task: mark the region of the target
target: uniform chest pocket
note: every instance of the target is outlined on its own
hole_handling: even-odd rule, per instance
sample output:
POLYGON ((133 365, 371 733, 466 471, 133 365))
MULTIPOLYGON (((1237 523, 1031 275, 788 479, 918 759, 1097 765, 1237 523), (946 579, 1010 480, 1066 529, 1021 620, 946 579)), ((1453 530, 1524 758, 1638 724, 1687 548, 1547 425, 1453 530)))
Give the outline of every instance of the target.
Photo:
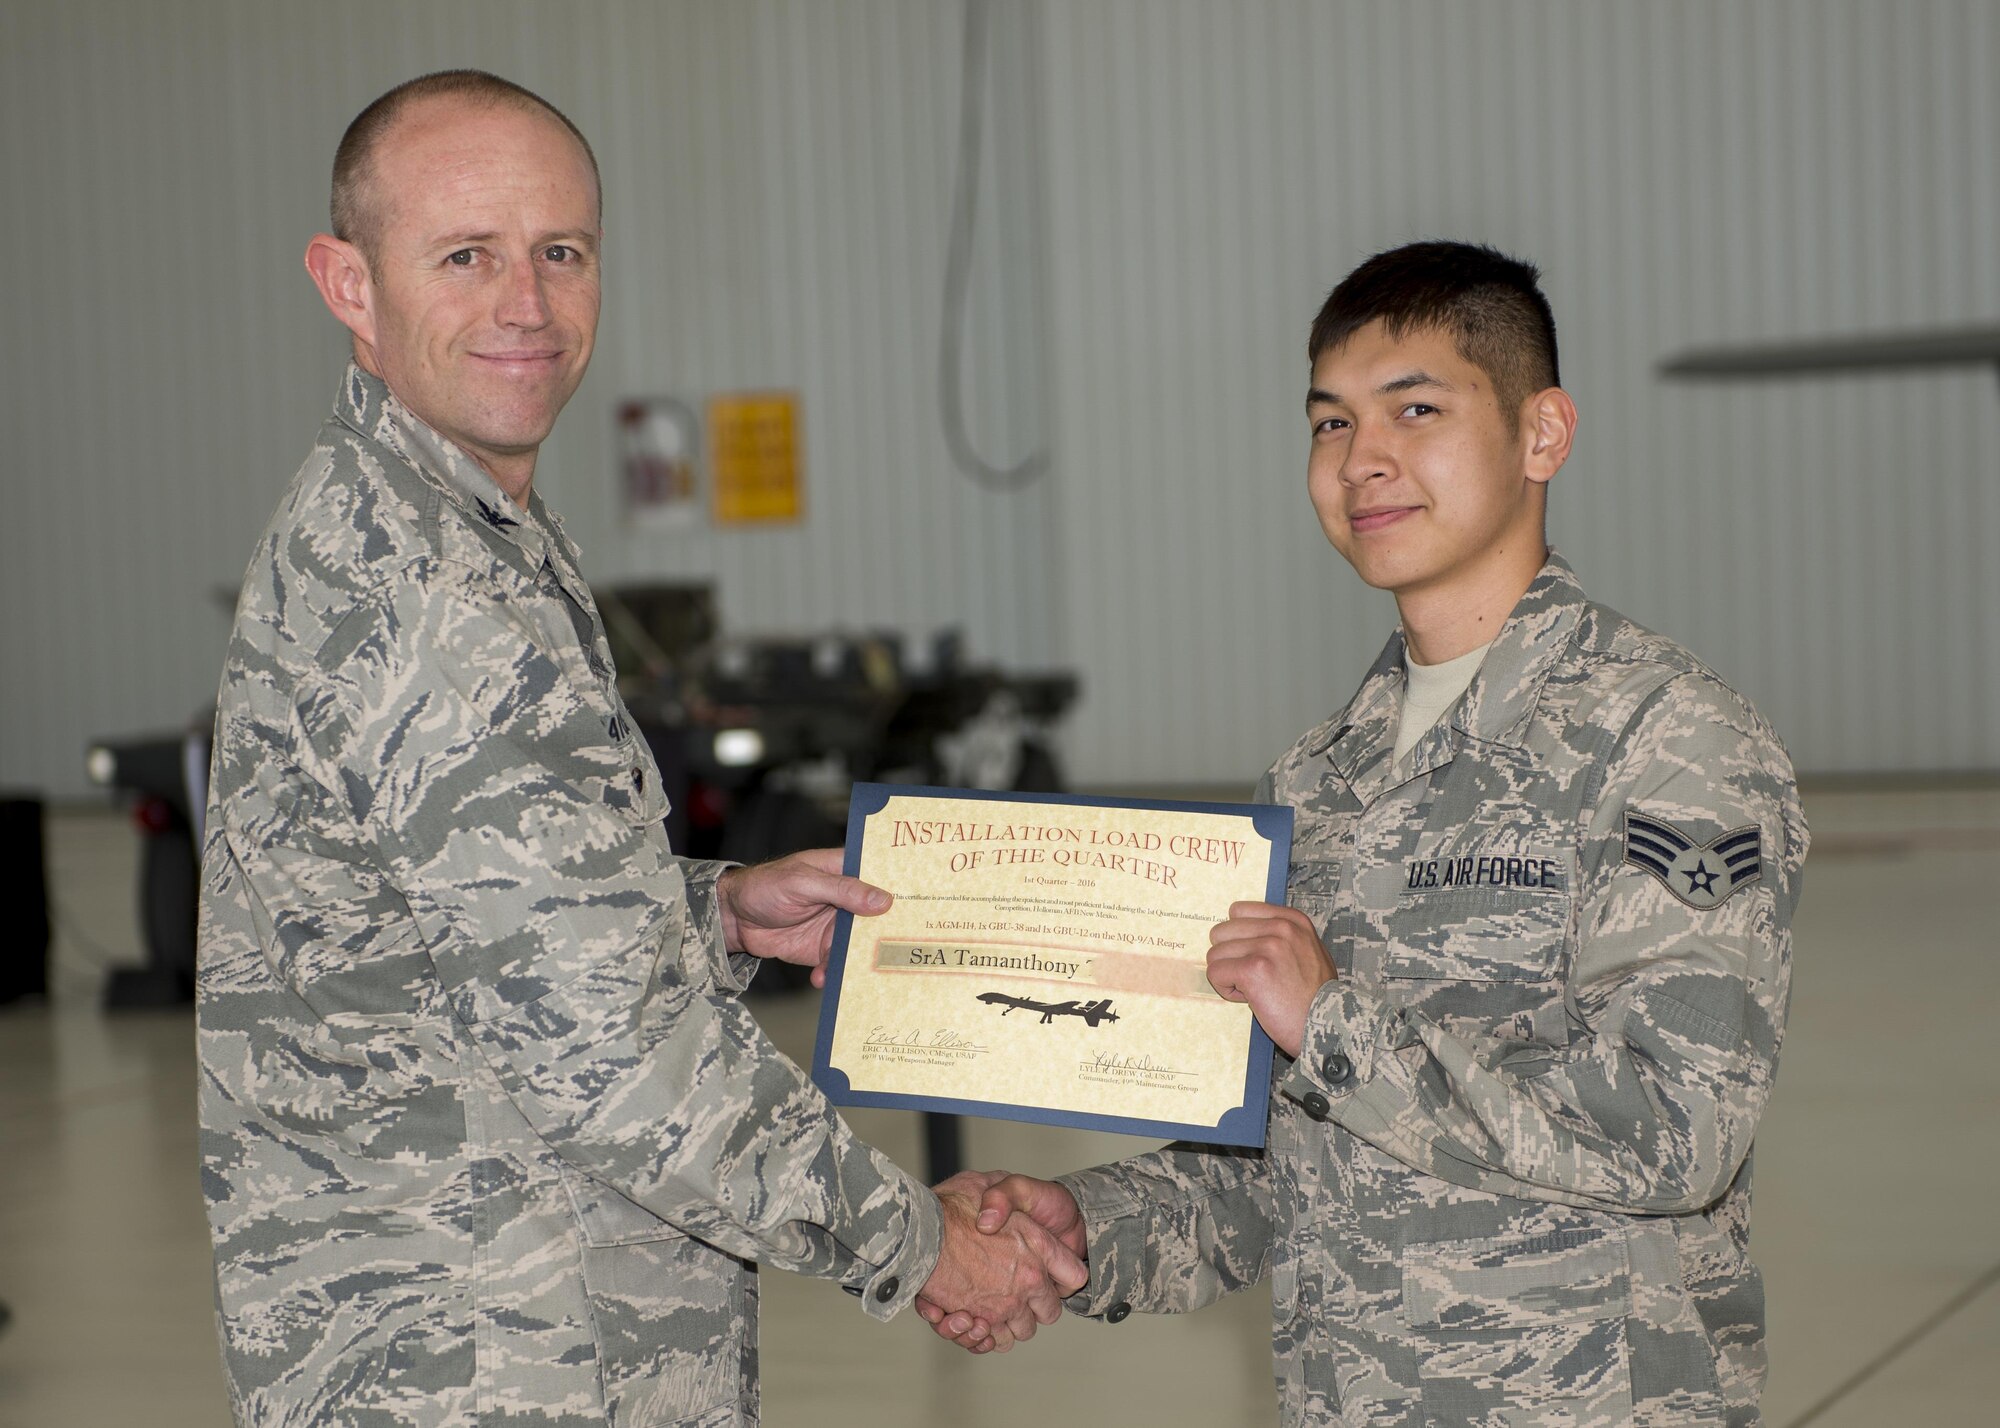
POLYGON ((1573 907, 1570 876, 1562 858, 1492 858, 1498 867, 1489 871, 1476 865, 1463 880, 1455 875, 1452 886, 1436 886, 1430 865, 1413 865, 1386 920, 1388 940, 1384 964, 1384 977, 1457 982, 1546 982, 1562 976, 1573 907))

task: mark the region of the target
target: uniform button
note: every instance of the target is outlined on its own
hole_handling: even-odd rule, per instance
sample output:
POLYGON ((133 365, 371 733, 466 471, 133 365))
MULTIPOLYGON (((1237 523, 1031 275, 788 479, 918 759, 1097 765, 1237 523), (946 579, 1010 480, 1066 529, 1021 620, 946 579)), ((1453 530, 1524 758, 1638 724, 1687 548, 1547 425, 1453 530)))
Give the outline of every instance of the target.
POLYGON ((1121 1301, 1107 1310, 1104 1317, 1107 1322, 1113 1324, 1120 1323, 1130 1315, 1132 1306, 1127 1302, 1121 1301))
POLYGON ((636 791, 643 794, 645 790, 645 775, 643 765, 634 764, 632 771, 636 791))
POLYGON ((849 1285, 842 1285, 841 1288, 847 1294, 857 1298, 861 1296, 863 1291, 860 1287, 849 1285))
POLYGON ((1317 1091, 1307 1093, 1300 1102, 1308 1116, 1317 1122, 1326 1120, 1330 1112, 1330 1104, 1326 1097, 1317 1091))
POLYGON ((1355 1070, 1351 1060, 1343 1054, 1337 1052, 1327 1055, 1322 1064, 1323 1075, 1329 1084, 1337 1086, 1344 1085, 1352 1079, 1355 1070))
POLYGON ((897 1276, 892 1275, 881 1282, 876 1288, 875 1296, 880 1303, 888 1303, 894 1299, 898 1291, 900 1282, 897 1276))

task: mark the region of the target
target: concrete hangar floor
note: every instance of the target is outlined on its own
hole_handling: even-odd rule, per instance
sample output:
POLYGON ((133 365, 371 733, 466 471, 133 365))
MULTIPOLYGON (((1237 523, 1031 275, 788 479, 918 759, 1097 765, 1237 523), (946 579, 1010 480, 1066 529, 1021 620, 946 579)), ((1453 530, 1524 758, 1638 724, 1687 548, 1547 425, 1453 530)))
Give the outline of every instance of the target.
MULTIPOLYGON (((2000 1220, 1992 1210, 2000 1169, 2000 1060, 1992 1053, 2000 980, 2000 785, 1810 786, 1805 800, 1816 838, 1798 927, 1794 1001, 1776 1097, 1759 1140, 1754 1245, 1769 1282, 1771 1373, 1765 1415, 1774 1428, 2000 1422, 2000 1220)), ((123 815, 98 807, 54 811, 47 826, 56 938, 50 1000, 0 1010, 0 1297, 13 1312, 0 1337, 0 1428, 142 1423, 152 1428, 217 1428, 228 1420, 215 1347, 206 1237, 195 1174, 193 1021, 186 1012, 103 1014, 97 998, 108 965, 137 959, 135 837, 123 815)), ((910 1428, 944 1422, 975 1428, 1039 1421, 1198 1428, 1272 1423, 1266 1292, 1250 1292, 1194 1317, 1058 1324, 1010 1355, 973 1359, 937 1343, 914 1317, 878 1326, 831 1286, 773 1273, 763 1281, 765 1421, 775 1428, 910 1428)), ((1052 1173, 1140 1149, 1130 1138, 972 1120, 966 1134, 969 1163, 1052 1173)), ((808 994, 755 1003, 775 1038, 797 1059, 809 1058, 816 999, 808 994)), ((856 1111, 854 1125, 904 1165, 921 1169, 921 1135, 912 1114, 856 1111)), ((1202 797, 1237 797, 1237 790, 1156 790, 1202 797)))

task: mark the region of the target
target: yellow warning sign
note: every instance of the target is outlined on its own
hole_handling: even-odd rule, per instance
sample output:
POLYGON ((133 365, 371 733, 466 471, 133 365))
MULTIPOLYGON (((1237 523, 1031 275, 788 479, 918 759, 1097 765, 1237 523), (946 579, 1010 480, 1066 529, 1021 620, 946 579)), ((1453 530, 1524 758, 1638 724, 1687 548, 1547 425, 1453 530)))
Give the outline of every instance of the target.
POLYGON ((708 438, 713 496, 713 516, 718 524, 794 521, 801 517, 799 399, 794 392, 765 392, 716 395, 708 401, 708 438))

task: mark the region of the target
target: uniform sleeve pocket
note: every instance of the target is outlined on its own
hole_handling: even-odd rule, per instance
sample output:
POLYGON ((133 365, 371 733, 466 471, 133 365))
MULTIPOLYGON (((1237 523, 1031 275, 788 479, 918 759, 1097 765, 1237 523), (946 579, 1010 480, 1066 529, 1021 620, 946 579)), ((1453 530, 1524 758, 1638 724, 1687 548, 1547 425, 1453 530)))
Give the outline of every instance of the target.
POLYGON ((566 1165, 561 1170, 585 1238, 579 1258, 605 1396, 606 1421, 621 1428, 689 1428, 743 1423, 739 1408, 754 1395, 755 1329, 755 1270, 691 1238, 610 1187, 566 1165))
POLYGON ((1306 914, 1324 939, 1329 938, 1329 926, 1337 901, 1341 879, 1341 863, 1336 860, 1294 860, 1288 872, 1287 901, 1290 906, 1306 914))
POLYGON ((1629 1255, 1622 1231, 1615 1227, 1580 1225, 1506 1236, 1410 1245, 1404 1255, 1404 1304, 1416 1344, 1425 1421, 1516 1423, 1558 1428, 1634 1421, 1629 1321, 1631 1293, 1629 1255))
POLYGON ((1623 1235, 1615 1229, 1586 1226, 1530 1234, 1412 1244, 1404 1257, 1404 1303, 1411 1328, 1441 1331, 1519 1331, 1578 1320, 1623 1319, 1630 1309, 1630 1263, 1623 1235))

